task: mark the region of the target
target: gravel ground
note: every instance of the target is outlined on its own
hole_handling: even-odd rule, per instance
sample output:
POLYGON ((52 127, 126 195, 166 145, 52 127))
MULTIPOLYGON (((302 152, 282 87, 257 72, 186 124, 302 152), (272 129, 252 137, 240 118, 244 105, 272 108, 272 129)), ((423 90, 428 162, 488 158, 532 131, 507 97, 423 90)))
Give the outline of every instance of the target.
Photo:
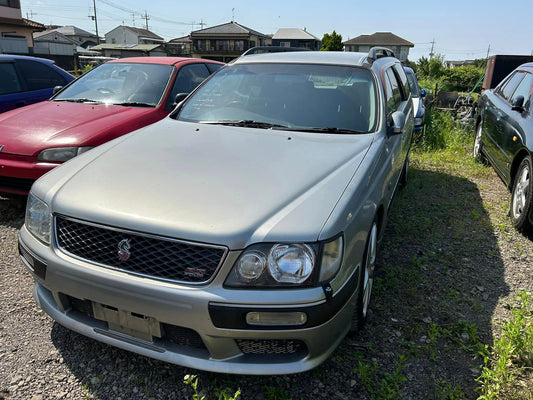
POLYGON ((193 390, 182 382, 185 374, 195 374, 199 378, 198 391, 209 399, 220 398, 241 389, 241 399, 299 399, 303 398, 346 399, 390 398, 413 399, 475 398, 481 361, 470 346, 477 340, 491 346, 502 322, 509 314, 508 305, 519 291, 533 288, 532 241, 513 230, 506 215, 509 196, 500 180, 490 171, 480 177, 465 177, 458 171, 435 171, 413 165, 409 185, 399 196, 380 250, 372 308, 366 328, 359 336, 346 338, 338 349, 324 364, 312 371, 298 375, 257 377, 215 374, 192 370, 152 360, 87 339, 60 326, 38 309, 32 299, 32 280, 20 261, 17 252, 17 229, 23 224, 25 199, 16 197, 0 198, 0 399, 170 399, 193 398, 193 390))

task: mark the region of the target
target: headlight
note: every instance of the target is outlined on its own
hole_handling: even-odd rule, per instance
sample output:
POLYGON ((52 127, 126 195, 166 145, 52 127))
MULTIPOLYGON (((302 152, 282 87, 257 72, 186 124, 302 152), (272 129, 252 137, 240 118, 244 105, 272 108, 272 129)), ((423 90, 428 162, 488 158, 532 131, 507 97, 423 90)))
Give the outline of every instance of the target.
POLYGON ((338 236, 334 241, 307 244, 303 243, 271 244, 259 244, 251 246, 243 252, 236 262, 226 280, 225 285, 231 287, 288 287, 317 285, 330 280, 336 275, 342 265, 343 249, 343 236, 338 236), (318 253, 322 255, 320 263, 317 257, 318 253), (320 264, 319 274, 315 272, 320 264))
POLYGON ((29 232, 30 232, 38 239, 46 244, 50 244, 51 226, 51 214, 49 208, 46 203, 36 197, 31 193, 29 193, 26 211, 25 224, 29 232))
POLYGON ((93 148, 92 146, 88 146, 84 147, 68 147, 52 148, 41 151, 38 156, 38 161, 43 161, 64 162, 93 148))
POLYGON ((301 284, 307 280, 312 273, 315 263, 315 255, 313 251, 308 245, 302 244, 278 244, 271 249, 268 258, 269 272, 276 282, 283 283, 301 284))
POLYGON ((339 236, 338 238, 330 242, 324 244, 322 255, 321 269, 320 272, 320 282, 326 282, 333 278, 339 270, 342 263, 343 251, 343 237, 339 236))

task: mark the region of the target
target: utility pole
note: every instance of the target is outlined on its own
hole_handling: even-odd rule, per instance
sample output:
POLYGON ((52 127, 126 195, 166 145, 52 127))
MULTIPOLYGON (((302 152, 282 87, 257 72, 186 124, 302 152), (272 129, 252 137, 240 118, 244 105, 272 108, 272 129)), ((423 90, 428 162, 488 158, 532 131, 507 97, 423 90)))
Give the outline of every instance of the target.
POLYGON ((199 24, 201 29, 204 29, 204 25, 208 25, 207 24, 203 22, 203 18, 199 24))
POLYGON ((235 18, 234 20, 234 12, 235 8, 232 8, 232 21, 230 22, 234 22, 235 18))
POLYGON ((97 39, 97 44, 100 44, 100 40, 98 30, 97 20, 97 16, 95 0, 93 0, 94 16, 91 16, 91 17, 95 22, 95 27, 97 39))
POLYGON ((434 38, 432 42, 430 42, 432 45, 431 50, 429 56, 430 54, 430 60, 432 59, 434 54, 434 49, 435 41, 434 38))
POLYGON ((487 56, 486 57, 488 61, 490 49, 490 44, 489 44, 487 52, 487 56))
POLYGON ((145 14, 142 16, 141 17, 145 19, 146 25, 145 23, 146 29, 147 30, 149 30, 148 21, 150 19, 148 15, 146 10, 145 9, 145 14))

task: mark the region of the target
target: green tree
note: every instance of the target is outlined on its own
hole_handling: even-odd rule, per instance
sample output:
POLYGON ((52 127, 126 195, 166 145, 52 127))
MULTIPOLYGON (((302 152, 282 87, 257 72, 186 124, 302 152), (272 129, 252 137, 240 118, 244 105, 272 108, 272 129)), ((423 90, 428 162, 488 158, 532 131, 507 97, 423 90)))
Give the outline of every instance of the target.
POLYGON ((321 51, 342 51, 343 49, 342 39, 342 35, 338 34, 334 30, 331 35, 327 33, 323 35, 322 42, 322 46, 320 50, 321 51))
POLYGON ((445 69, 443 64, 444 56, 440 54, 438 54, 430 59, 423 57, 420 58, 417 63, 417 72, 421 78, 435 79, 439 79, 443 74, 445 69))

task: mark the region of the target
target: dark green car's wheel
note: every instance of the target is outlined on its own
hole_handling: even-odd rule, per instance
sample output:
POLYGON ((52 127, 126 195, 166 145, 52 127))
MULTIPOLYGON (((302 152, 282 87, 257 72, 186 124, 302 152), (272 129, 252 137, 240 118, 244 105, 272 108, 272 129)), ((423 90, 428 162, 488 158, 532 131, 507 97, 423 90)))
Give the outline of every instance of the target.
POLYGON ((364 255, 362 269, 359 280, 359 289, 356 307, 352 319, 351 333, 356 333, 360 331, 366 321, 371 295, 374 277, 374 273, 377 250, 378 233, 377 222, 374 220, 370 231, 367 240, 364 255))
POLYGON ((531 213, 533 192, 532 165, 532 159, 527 155, 520 164, 514 180, 512 194, 510 215, 512 222, 516 229, 524 233, 531 233, 533 228, 528 219, 529 214, 531 213))
POLYGON ((475 160, 484 164, 488 163, 487 162, 483 152, 482 132, 483 122, 481 121, 477 126, 475 138, 473 148, 473 156, 475 160))

